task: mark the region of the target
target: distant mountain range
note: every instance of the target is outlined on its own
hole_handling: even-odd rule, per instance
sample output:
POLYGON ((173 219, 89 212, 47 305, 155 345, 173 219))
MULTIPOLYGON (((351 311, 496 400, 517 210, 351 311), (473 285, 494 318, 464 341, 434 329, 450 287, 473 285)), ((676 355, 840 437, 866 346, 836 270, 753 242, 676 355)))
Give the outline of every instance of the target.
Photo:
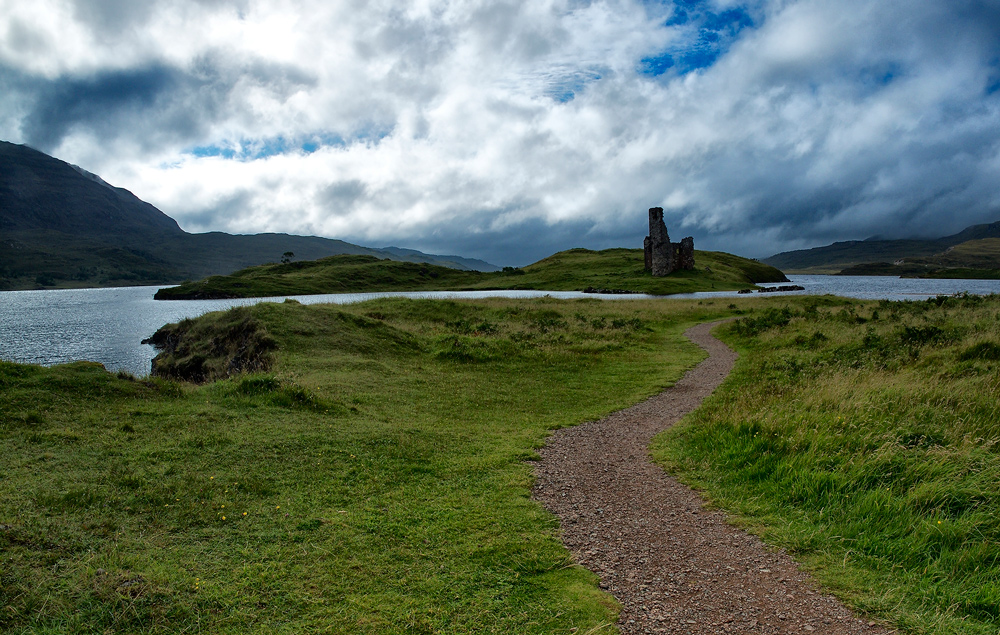
POLYGON ((995 277, 987 273, 1000 269, 1000 221, 988 224, 973 225, 956 234, 936 239, 913 239, 887 240, 875 237, 866 240, 837 242, 827 246, 779 253, 761 261, 780 269, 786 273, 837 273, 861 275, 894 275, 918 277, 995 277))
POLYGON ((98 176, 26 146, 0 141, 0 290, 57 287, 114 286, 172 283, 229 273, 250 266, 279 261, 286 252, 292 252, 295 260, 310 260, 338 254, 369 255, 385 259, 433 264, 462 270, 495 271, 500 268, 484 261, 454 256, 433 255, 398 247, 370 248, 321 237, 269 233, 250 235, 235 235, 219 232, 194 234, 183 231, 172 218, 124 189, 111 186, 98 176))

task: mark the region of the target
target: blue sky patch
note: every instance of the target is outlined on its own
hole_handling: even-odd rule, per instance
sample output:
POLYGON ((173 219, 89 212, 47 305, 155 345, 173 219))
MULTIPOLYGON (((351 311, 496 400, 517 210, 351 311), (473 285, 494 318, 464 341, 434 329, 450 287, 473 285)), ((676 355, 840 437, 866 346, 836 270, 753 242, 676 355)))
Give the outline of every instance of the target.
POLYGON ((664 53, 656 56, 641 59, 642 66, 640 71, 645 74, 656 76, 662 75, 675 65, 674 57, 668 53, 664 53))
POLYGON ((576 95, 584 90, 588 84, 600 80, 602 76, 600 72, 593 70, 579 70, 564 74, 554 74, 547 82, 546 95, 559 103, 565 103, 574 99, 576 95))
POLYGON ((377 142, 391 133, 392 128, 373 126, 361 129, 349 142, 339 135, 328 133, 322 133, 296 139, 291 139, 281 136, 262 139, 242 139, 238 142, 223 142, 194 147, 186 150, 186 153, 200 158, 207 157, 219 157, 232 160, 250 161, 297 152, 311 154, 326 146, 345 147, 354 143, 366 143, 377 142))
POLYGON ((1000 91, 1000 58, 992 59, 989 65, 990 73, 987 79, 985 91, 985 96, 991 96, 1000 91))
POLYGON ((187 152, 199 158, 208 157, 216 157, 244 161, 250 161, 287 153, 295 146, 284 138, 279 136, 274 138, 257 140, 249 139, 244 139, 237 143, 210 144, 193 148, 187 152))
POLYGON ((669 72, 682 75, 711 66, 725 53, 743 30, 755 26, 755 22, 745 7, 736 7, 715 13, 706 0, 678 0, 672 4, 672 11, 663 23, 664 27, 681 32, 682 37, 680 43, 641 60, 640 72, 647 75, 658 76, 669 72))

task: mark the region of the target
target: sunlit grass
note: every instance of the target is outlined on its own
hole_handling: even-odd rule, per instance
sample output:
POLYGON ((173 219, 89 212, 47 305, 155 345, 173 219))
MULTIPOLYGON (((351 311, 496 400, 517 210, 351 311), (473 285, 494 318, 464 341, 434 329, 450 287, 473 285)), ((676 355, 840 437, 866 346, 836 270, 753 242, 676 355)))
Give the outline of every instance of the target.
POLYGON ((702 408, 656 441, 654 456, 768 540, 788 548, 825 582, 862 610, 916 633, 996 633, 1000 622, 1000 460, 997 453, 1000 434, 1000 298, 963 297, 908 303, 800 299, 775 301, 776 308, 757 312, 721 331, 742 355, 732 376, 702 408))
MULTIPOLYGON (((704 356, 680 336, 688 325, 730 313, 722 303, 502 300, 447 302, 390 299, 345 307, 266 303, 244 310, 277 345, 270 370, 199 385, 110 374, 94 363, 45 368, 0 362, 0 629, 11 633, 134 632, 581 633, 615 621, 617 608, 589 572, 573 565, 558 538, 556 520, 530 499, 531 459, 551 429, 595 418, 656 393, 704 356)), ((202 317, 203 328, 186 331, 200 341, 247 318, 239 311, 202 317)), ((227 369, 217 358, 205 367, 227 369)), ((195 356, 214 349, 194 347, 195 356)))

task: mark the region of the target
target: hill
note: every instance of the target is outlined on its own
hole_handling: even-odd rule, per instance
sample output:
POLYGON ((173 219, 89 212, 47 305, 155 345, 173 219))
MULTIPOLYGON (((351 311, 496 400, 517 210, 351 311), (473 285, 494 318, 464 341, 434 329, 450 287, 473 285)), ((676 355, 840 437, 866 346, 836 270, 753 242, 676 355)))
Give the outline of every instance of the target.
MULTIPOLYGON (((871 275, 914 275, 915 270, 893 269, 893 263, 901 260, 905 263, 912 262, 916 259, 926 259, 925 264, 934 264, 930 269, 940 269, 954 267, 981 269, 997 268, 1000 264, 988 252, 978 253, 978 249, 985 246, 980 240, 1000 238, 1000 222, 971 226, 956 234, 936 239, 920 240, 915 239, 887 240, 875 238, 859 241, 843 241, 822 247, 778 253, 762 261, 790 273, 839 273, 850 268, 852 272, 865 272, 871 275), (947 255, 958 246, 968 243, 966 247, 951 255, 947 255), (867 267, 855 269, 859 264, 867 267)), ((921 267, 918 272, 926 273, 929 267, 921 267)))
POLYGON ((864 263, 847 267, 840 272, 841 275, 889 275, 905 277, 940 278, 966 278, 995 279, 1000 278, 1000 238, 983 238, 964 242, 946 249, 941 253, 927 257, 907 258, 898 260, 891 263, 884 262, 864 263))
POLYGON ((113 286, 166 283, 228 273, 249 266, 279 260, 285 252, 292 252, 297 258, 310 260, 337 254, 365 255, 465 269, 497 270, 495 266, 483 261, 451 256, 437 256, 400 248, 375 249, 326 238, 280 234, 234 235, 218 232, 194 234, 183 231, 173 219, 125 189, 112 186, 98 176, 26 146, 0 141, 0 289, 59 287, 113 286))
POLYGON ((761 263, 725 253, 696 251, 696 270, 680 271, 666 277, 655 278, 643 269, 643 250, 618 248, 598 251, 574 249, 557 253, 522 269, 508 267, 498 272, 463 271, 431 265, 389 261, 369 256, 335 256, 313 261, 251 267, 226 276, 217 276, 158 291, 156 299, 207 299, 385 291, 471 290, 512 289, 561 291, 590 289, 662 295, 711 290, 731 290, 747 288, 756 283, 787 281, 779 270, 761 263))

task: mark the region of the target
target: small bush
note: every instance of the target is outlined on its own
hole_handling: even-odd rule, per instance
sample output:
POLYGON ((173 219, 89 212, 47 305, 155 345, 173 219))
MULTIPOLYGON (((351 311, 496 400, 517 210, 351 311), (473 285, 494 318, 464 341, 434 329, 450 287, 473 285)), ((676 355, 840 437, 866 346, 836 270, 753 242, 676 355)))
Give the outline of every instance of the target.
POLYGON ((904 344, 917 347, 941 341, 944 337, 944 331, 939 327, 931 325, 930 326, 916 327, 905 326, 899 333, 899 338, 904 344))
POLYGON ((642 329, 644 325, 641 319, 637 318, 625 319, 612 319, 612 329, 627 329, 638 330, 642 329))
POLYGON ((991 341, 978 343, 963 350, 958 356, 960 361, 972 361, 976 360, 993 361, 1000 360, 1000 345, 991 341))
POLYGON ((745 317, 740 319, 733 323, 733 329, 737 334, 745 337, 754 336, 772 328, 787 326, 793 316, 792 312, 786 307, 780 309, 770 308, 758 317, 745 317))
POLYGON ((277 344, 247 307, 237 307, 216 315, 214 320, 203 316, 197 320, 185 319, 179 323, 166 325, 143 343, 149 343, 161 351, 152 361, 152 372, 153 376, 179 379, 198 383, 211 381, 244 373, 267 371, 273 363, 273 351, 277 348, 277 344))
POLYGON ((820 331, 816 331, 810 336, 806 336, 802 334, 796 336, 794 342, 798 345, 808 349, 814 349, 819 347, 830 339, 825 334, 820 331))

